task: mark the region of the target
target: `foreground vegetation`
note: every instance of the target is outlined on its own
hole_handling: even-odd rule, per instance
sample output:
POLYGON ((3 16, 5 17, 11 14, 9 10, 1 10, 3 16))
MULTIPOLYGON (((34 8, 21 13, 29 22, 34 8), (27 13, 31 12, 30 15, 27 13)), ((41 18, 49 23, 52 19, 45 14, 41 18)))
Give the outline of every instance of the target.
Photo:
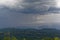
POLYGON ((0 40, 60 40, 60 38, 58 37, 51 38, 47 37, 39 38, 18 38, 14 36, 11 37, 7 36, 8 37, 0 38, 0 40))

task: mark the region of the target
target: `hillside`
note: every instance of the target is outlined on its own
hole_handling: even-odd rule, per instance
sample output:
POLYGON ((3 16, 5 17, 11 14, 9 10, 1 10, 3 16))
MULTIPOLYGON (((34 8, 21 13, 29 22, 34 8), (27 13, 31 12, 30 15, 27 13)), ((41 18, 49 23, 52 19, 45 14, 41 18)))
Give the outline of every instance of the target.
POLYGON ((47 37, 51 38, 58 37, 60 38, 60 30, 55 29, 51 28, 53 29, 49 28, 38 29, 40 30, 36 29, 17 29, 11 28, 7 28, 5 29, 0 29, 0 38, 3 38, 8 36, 12 37, 13 36, 17 38, 17 39, 21 39, 22 40, 24 38, 32 40, 39 39, 37 40, 47 37))

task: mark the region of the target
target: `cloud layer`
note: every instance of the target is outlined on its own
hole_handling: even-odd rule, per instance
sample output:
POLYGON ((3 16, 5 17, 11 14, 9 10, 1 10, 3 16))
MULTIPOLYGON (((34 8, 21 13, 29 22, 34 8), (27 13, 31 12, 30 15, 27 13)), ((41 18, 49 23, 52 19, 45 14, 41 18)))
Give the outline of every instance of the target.
POLYGON ((51 0, 36 0, 38 1, 34 0, 0 0, 0 7, 3 8, 3 6, 8 8, 17 13, 18 12, 19 13, 32 14, 44 14, 50 12, 54 12, 55 13, 59 11, 55 11, 60 9, 58 7, 57 9, 58 1, 54 0, 53 1, 51 0))
POLYGON ((56 23, 60 23, 60 8, 56 6, 58 5, 57 4, 56 0, 0 0, 0 26, 1 26, 5 27, 3 26, 7 27, 12 26, 10 27, 15 26, 39 26, 47 24, 56 23))

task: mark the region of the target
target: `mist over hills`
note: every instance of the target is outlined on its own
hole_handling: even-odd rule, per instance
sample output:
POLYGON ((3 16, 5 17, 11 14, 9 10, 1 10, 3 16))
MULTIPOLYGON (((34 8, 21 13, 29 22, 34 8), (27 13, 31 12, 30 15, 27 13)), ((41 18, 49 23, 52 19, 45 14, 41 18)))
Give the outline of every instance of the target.
POLYGON ((40 29, 46 28, 50 29, 48 28, 52 29, 56 29, 60 30, 60 24, 46 24, 48 25, 36 26, 18 26, 14 28, 26 29, 40 29))
POLYGON ((10 27, 9 25, 9 27, 5 27, 1 28, 0 29, 3 29, 8 28, 6 29, 10 28, 13 29, 11 28, 20 29, 41 29, 45 28, 50 29, 48 28, 52 29, 56 29, 60 30, 60 24, 46 24, 48 25, 36 26, 14 26, 10 27))

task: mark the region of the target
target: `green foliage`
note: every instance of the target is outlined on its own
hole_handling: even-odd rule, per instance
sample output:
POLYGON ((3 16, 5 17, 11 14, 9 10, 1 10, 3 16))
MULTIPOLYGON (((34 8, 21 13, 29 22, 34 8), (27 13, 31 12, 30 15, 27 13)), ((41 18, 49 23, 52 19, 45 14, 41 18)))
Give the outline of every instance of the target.
POLYGON ((46 38, 42 38, 42 40, 53 40, 53 38, 45 37, 46 38))
POLYGON ((4 37, 4 40, 10 40, 10 37, 4 37))
POLYGON ((60 40, 60 38, 56 37, 54 37, 54 40, 60 40))
POLYGON ((16 40, 18 39, 14 36, 12 36, 11 40, 16 40))

